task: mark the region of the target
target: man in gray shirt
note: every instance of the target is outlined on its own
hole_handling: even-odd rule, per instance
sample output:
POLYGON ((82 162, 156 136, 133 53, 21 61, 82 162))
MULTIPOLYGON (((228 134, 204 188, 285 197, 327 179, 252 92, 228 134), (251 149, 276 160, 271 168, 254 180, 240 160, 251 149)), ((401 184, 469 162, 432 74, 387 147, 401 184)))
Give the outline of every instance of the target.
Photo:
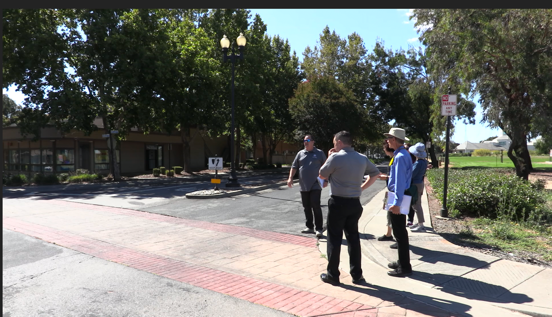
POLYGON ((328 259, 327 272, 320 275, 323 282, 339 286, 339 267, 342 238, 344 231, 348 246, 350 265, 350 274, 354 284, 361 284, 365 282, 361 267, 361 249, 358 228, 358 221, 362 214, 363 208, 360 202, 360 196, 362 191, 374 183, 380 173, 376 166, 365 156, 355 151, 352 147, 352 135, 346 131, 336 133, 333 140, 334 146, 328 153, 328 159, 319 171, 319 178, 329 179, 330 187, 330 197, 328 201, 327 232, 327 251, 328 259), (363 182, 364 173, 368 174, 368 178, 363 182))
MULTIPOLYGON (((306 219, 306 228, 301 231, 303 233, 315 233, 318 238, 323 237, 323 218, 320 201, 322 187, 320 185, 317 177, 320 168, 324 163, 326 159, 325 153, 314 146, 314 141, 309 133, 303 139, 305 149, 298 152, 292 164, 287 184, 290 189, 293 185, 293 178, 297 170, 299 170, 299 180, 302 202, 306 219)), ((328 185, 326 183, 324 187, 328 185)))

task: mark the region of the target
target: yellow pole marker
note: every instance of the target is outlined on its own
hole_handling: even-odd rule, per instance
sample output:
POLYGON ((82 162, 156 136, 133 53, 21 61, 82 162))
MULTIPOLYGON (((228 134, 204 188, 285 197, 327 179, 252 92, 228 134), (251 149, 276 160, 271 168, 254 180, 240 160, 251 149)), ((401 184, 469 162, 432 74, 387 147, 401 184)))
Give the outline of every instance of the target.
POLYGON ((219 179, 211 179, 211 183, 218 184, 222 183, 221 182, 221 180, 219 179))

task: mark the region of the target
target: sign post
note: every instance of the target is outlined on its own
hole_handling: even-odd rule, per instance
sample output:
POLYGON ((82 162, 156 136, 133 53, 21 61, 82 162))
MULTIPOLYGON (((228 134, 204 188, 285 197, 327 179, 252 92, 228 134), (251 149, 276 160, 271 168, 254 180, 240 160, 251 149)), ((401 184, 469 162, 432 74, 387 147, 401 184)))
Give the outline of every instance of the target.
POLYGON ((449 95, 442 95, 441 102, 441 113, 443 116, 447 116, 446 127, 446 135, 445 158, 444 186, 443 201, 443 206, 440 212, 440 216, 446 218, 448 217, 447 202, 448 171, 448 166, 449 156, 448 152, 449 148, 450 120, 451 115, 456 115, 457 95, 450 95, 451 89, 449 86, 449 95))
POLYGON ((216 157, 209 157, 208 160, 208 168, 214 170, 215 170, 215 178, 210 180, 212 181, 210 182, 215 184, 214 190, 219 190, 218 186, 216 185, 221 183, 221 181, 218 177, 218 170, 222 170, 223 166, 223 161, 222 157, 220 157, 214 156, 216 157))

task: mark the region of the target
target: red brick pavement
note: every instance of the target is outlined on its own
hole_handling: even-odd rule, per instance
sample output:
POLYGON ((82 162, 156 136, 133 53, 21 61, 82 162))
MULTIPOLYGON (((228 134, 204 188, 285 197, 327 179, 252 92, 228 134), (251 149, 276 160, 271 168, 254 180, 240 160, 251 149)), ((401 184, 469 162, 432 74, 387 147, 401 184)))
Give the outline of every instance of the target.
MULTIPOLYGON (((5 229, 16 231, 87 254, 171 279, 207 289, 300 316, 380 316, 451 316, 440 309, 395 295, 386 294, 386 301, 366 294, 361 286, 345 289, 322 283, 318 276, 324 269, 327 262, 320 255, 316 247, 316 240, 311 238, 173 217, 119 208, 107 207, 61 201, 49 201, 17 200, 3 200, 3 225, 5 229), (246 248, 237 248, 236 244, 241 244, 246 240, 246 248)), ((342 279, 350 276, 343 271, 342 279)))

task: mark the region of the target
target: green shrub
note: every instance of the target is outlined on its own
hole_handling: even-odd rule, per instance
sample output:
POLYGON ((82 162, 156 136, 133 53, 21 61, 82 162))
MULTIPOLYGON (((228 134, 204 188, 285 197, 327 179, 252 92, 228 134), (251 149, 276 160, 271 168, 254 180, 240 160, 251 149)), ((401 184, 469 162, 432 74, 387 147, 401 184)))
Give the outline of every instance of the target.
POLYGON ((491 151, 487 149, 477 149, 473 151, 472 156, 491 156, 491 151))
POLYGON ((160 169, 160 173, 164 175, 166 174, 166 169, 167 168, 163 167, 158 168, 160 169))
MULTIPOLYGON (((481 170, 476 169, 466 170, 458 170, 454 169, 449 171, 447 202, 453 208, 463 215, 478 216, 493 218, 501 217, 516 221, 528 219, 529 215, 546 203, 543 194, 532 186, 530 182, 524 180, 512 174, 487 169, 481 170)), ((435 195, 442 201, 444 169, 433 170, 428 170, 426 174, 433 187, 435 195)))
POLYGON ((85 169, 76 169, 74 174, 76 175, 89 174, 89 170, 85 169))
POLYGON ((66 179, 68 179, 70 175, 67 173, 61 173, 59 174, 58 175, 59 181, 64 182, 68 180, 66 179))
POLYGON ((22 174, 18 174, 20 175, 12 175, 6 182, 7 185, 20 186, 26 183, 27 183, 27 179, 26 175, 22 174))
POLYGON ((166 176, 174 176, 174 170, 170 169, 171 170, 166 170, 166 176))
POLYGON ((158 168, 154 168, 153 171, 153 176, 157 177, 160 176, 160 169, 158 168))
POLYGON ((175 173, 180 175, 182 173, 183 169, 183 167, 179 166, 174 166, 173 168, 175 173))
POLYGON ((59 180, 57 176, 53 174, 43 175, 45 174, 39 173, 34 176, 33 181, 36 184, 41 185, 58 184, 59 182, 59 180))
POLYGON ((80 175, 71 176, 68 178, 68 182, 71 183, 91 182, 102 178, 102 176, 97 174, 82 174, 80 175))

